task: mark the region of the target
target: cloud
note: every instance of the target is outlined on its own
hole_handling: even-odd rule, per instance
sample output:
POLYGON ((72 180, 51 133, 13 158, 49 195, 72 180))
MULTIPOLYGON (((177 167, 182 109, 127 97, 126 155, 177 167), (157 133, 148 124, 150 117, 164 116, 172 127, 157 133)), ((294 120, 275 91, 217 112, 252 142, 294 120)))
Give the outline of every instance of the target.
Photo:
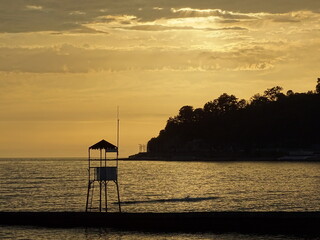
POLYGON ((213 31, 243 31, 248 30, 247 28, 239 27, 226 27, 222 28, 207 28, 204 30, 213 31))
POLYGON ((161 50, 154 48, 149 49, 115 50, 91 49, 80 48, 69 45, 62 45, 64 46, 49 48, 37 48, 33 49, 19 48, 12 49, 8 48, 4 48, 0 49, 0 71, 14 72, 53 73, 84 73, 94 71, 137 71, 141 70, 154 71, 164 70, 185 71, 195 70, 214 71, 229 70, 233 71, 244 70, 262 70, 271 69, 278 61, 283 61, 282 52, 272 51, 270 49, 262 47, 242 48, 234 49, 230 51, 212 51, 176 49, 161 50))
POLYGON ((232 0, 218 0, 214 1, 206 0, 200 0, 196 1, 190 0, 180 0, 169 3, 169 1, 163 1, 161 7, 169 7, 178 9, 181 8, 206 9, 223 9, 227 11, 246 13, 257 13, 261 12, 276 13, 283 13, 287 12, 303 10, 318 11, 320 8, 320 2, 316 0, 307 0, 303 1, 295 0, 271 0, 267 1, 259 0, 244 0, 240 1, 232 0))
POLYGON ((68 13, 70 14, 68 15, 86 15, 86 13, 82 11, 72 11, 68 13))
POLYGON ((184 30, 190 30, 199 31, 197 30, 206 31, 239 31, 248 30, 245 28, 239 27, 235 27, 215 28, 200 28, 188 26, 177 27, 171 26, 158 25, 154 25, 142 24, 143 25, 139 25, 128 27, 117 27, 119 28, 127 30, 131 30, 148 31, 165 31, 184 30))
POLYGON ((178 9, 172 8, 171 11, 178 14, 178 16, 183 17, 207 17, 212 16, 219 17, 225 19, 249 19, 256 18, 251 14, 242 14, 229 11, 225 11, 220 9, 200 9, 184 8, 178 9))
MULTIPOLYGON (((309 44, 306 40, 319 38, 316 29, 320 28, 319 14, 309 11, 303 11, 284 13, 243 13, 218 9, 184 8, 170 8, 170 17, 157 19, 150 21, 129 12, 125 14, 110 14, 110 9, 103 8, 95 11, 91 5, 85 11, 78 7, 83 6, 82 3, 78 6, 71 7, 67 3, 65 19, 69 19, 66 26, 61 26, 60 30, 41 36, 50 39, 51 44, 37 46, 26 43, 28 35, 19 34, 19 38, 23 37, 24 41, 15 40, 11 41, 7 40, 0 49, 0 71, 6 72, 63 73, 85 73, 93 71, 165 71, 169 70, 176 71, 241 71, 246 70, 260 71, 271 70, 286 59, 290 59, 295 51, 294 47, 309 44), (92 38, 84 37, 91 35, 87 33, 97 33, 92 38), (73 40, 67 41, 63 39, 71 39, 70 35, 74 33, 73 40), (274 46, 282 42, 286 44, 280 47, 274 46), (80 19, 84 22, 73 23, 80 19), (13 45, 14 41, 21 44, 13 45), (61 37, 53 36, 61 34, 61 37)), ((52 9, 48 6, 43 6, 41 12, 37 10, 35 16, 42 16, 44 11, 51 13, 52 9)), ((167 13, 164 7, 160 6, 152 11, 167 13)), ((42 23, 38 23, 39 30, 42 23)), ((24 12, 35 12, 28 11, 24 8, 24 12)), ((36 2, 33 6, 39 6, 36 2)), ((138 3, 137 7, 141 7, 138 3)))
POLYGON ((27 5, 26 8, 28 10, 33 10, 31 11, 35 10, 33 11, 39 11, 43 10, 43 7, 39 5, 27 5))
MULTIPOLYGON (((281 30, 281 25, 276 26, 275 23, 291 23, 293 28, 295 23, 311 24, 309 25, 315 29, 319 21, 319 14, 308 11, 291 12, 279 14, 263 13, 241 13, 226 11, 219 9, 199 9, 183 8, 181 9, 172 9, 173 15, 167 18, 160 18, 153 21, 146 21, 134 15, 111 15, 101 16, 97 18, 91 23, 85 24, 86 27, 99 31, 104 32, 112 31, 114 29, 149 31, 156 31, 191 30, 220 31, 227 31, 231 30, 236 31, 247 30, 260 31, 264 28, 263 32, 269 28, 277 29, 281 30)), ((302 31, 306 26, 297 25, 302 31)))
MULTIPOLYGON (((86 27, 102 32, 109 31, 113 29, 117 29, 143 31, 158 31, 191 30, 214 31, 224 31, 235 30, 233 31, 248 30, 244 27, 230 24, 228 26, 218 27, 214 28, 215 24, 219 22, 214 15, 219 16, 222 14, 231 17, 231 15, 235 17, 232 13, 227 13, 220 10, 212 10, 215 13, 219 12, 219 14, 210 14, 206 16, 197 15, 195 16, 190 16, 190 15, 183 17, 178 16, 170 18, 161 18, 154 21, 142 21, 142 19, 132 15, 111 15, 101 16, 95 19, 95 21, 91 23, 85 24, 86 27)), ((241 15, 241 19, 251 19, 255 17, 246 15, 241 15)), ((188 11, 194 11, 189 9, 188 9, 188 11)), ((211 12, 210 9, 206 11, 211 12)), ((175 10, 178 12, 181 10, 175 10)))
POLYGON ((128 27, 120 27, 118 28, 129 30, 134 30, 151 31, 160 31, 177 30, 196 30, 195 28, 191 27, 174 27, 159 25, 152 25, 142 24, 144 25, 140 25, 128 27))
POLYGON ((101 23, 118 24, 127 24, 136 23, 137 21, 137 17, 132 15, 107 15, 105 16, 100 16, 96 18, 96 22, 101 23))
MULTIPOLYGON (((24 32, 47 31, 71 31, 79 28, 84 24, 94 23, 98 18, 107 14, 112 15, 123 15, 134 16, 142 22, 147 22, 154 21, 158 19, 166 19, 178 17, 214 16, 226 20, 249 19, 254 17, 251 13, 263 13, 278 14, 296 11, 303 11, 320 12, 320 2, 316 0, 306 0, 302 1, 298 0, 271 0, 267 1, 261 0, 245 0, 241 1, 231 0, 218 0, 214 1, 204 0, 195 1, 191 0, 182 0, 172 1, 166 0, 161 2, 148 0, 132 1, 118 0, 120 1, 102 0, 93 0, 89 1, 81 0, 67 0, 63 1, 53 0, 47 1, 35 0, 30 4, 26 5, 25 0, 17 0, 13 1, 0 1, 1 16, 0 27, 0 32, 24 32)), ((284 21, 280 19, 276 21, 284 21)))

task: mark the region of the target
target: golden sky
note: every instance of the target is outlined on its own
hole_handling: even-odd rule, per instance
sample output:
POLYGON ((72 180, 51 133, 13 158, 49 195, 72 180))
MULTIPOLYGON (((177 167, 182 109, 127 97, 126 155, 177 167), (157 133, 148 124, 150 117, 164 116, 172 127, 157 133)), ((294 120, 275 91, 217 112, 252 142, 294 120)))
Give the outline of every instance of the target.
POLYGON ((165 125, 168 117, 176 115, 182 105, 202 106, 225 92, 247 100, 254 94, 279 84, 286 91, 290 89, 296 92, 314 90, 320 67, 320 0, 314 0, 182 0, 173 1, 135 0, 130 1, 112 0, 13 0, 0 2, 0 157, 82 156, 86 156, 88 147, 103 138, 115 144, 117 107, 120 106, 120 156, 125 157, 139 151, 139 144, 146 144, 149 139, 156 136, 165 125))

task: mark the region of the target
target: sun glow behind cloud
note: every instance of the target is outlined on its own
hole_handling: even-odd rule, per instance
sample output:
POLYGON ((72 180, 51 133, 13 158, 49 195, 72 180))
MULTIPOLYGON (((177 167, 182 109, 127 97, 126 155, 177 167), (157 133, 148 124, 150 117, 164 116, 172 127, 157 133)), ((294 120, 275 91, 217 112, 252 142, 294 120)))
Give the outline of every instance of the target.
POLYGON ((313 89, 318 72, 320 36, 319 12, 304 9, 282 12, 225 10, 221 8, 212 8, 170 5, 138 6, 134 8, 120 8, 112 4, 107 8, 97 0, 94 4, 67 5, 56 9, 44 3, 20 6, 19 18, 13 18, 5 25, 0 22, 0 87, 2 91, 0 98, 0 129, 2 133, 0 143, 2 156, 49 155, 83 155, 84 148, 103 137, 114 142, 116 105, 121 107, 122 155, 126 156, 136 152, 140 143, 145 144, 151 137, 156 136, 169 117, 175 115, 180 107, 188 104, 197 107, 225 92, 231 93, 241 98, 247 98, 270 87, 281 84, 286 90, 303 91, 313 89), (13 143, 26 141, 26 145, 13 143), (11 146, 21 146, 17 150, 11 146), (21 17, 25 22, 18 22, 21 17))
POLYGON ((39 10, 43 10, 43 7, 41 6, 31 5, 27 5, 26 8, 28 10, 34 10, 38 11, 39 10))

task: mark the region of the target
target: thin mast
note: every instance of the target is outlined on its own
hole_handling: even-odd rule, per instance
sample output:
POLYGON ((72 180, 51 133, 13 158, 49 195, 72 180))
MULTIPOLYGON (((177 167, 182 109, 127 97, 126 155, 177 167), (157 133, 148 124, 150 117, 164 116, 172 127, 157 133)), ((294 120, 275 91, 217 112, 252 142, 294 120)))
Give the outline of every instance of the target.
POLYGON ((117 106, 117 158, 118 160, 119 150, 119 134, 120 126, 119 111, 119 106, 117 106))

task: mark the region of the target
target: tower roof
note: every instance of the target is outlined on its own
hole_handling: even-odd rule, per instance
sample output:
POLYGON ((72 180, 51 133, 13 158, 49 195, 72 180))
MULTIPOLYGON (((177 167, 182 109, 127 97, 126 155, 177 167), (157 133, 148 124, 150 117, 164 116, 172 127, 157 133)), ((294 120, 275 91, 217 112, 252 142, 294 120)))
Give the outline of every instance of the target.
POLYGON ((104 149, 108 152, 117 152, 118 150, 118 148, 114 145, 110 143, 103 139, 104 140, 102 140, 95 144, 89 147, 89 149, 96 149, 94 150, 104 149))

